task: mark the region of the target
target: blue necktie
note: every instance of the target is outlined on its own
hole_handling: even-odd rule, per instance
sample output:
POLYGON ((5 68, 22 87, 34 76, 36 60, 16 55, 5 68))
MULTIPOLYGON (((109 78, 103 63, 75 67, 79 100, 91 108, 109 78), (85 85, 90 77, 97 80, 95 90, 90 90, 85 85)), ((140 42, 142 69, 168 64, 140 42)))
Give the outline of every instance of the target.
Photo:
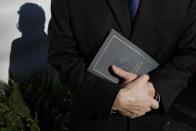
POLYGON ((132 16, 133 20, 137 12, 140 2, 140 0, 128 0, 130 1, 129 3, 131 18, 132 16))

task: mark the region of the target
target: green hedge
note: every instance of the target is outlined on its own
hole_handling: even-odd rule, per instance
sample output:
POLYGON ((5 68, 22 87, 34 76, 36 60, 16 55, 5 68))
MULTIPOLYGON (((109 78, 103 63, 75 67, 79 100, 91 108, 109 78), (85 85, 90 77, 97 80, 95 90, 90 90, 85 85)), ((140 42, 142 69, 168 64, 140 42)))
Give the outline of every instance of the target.
POLYGON ((28 107, 23 100, 21 94, 19 90, 18 84, 14 83, 16 82, 11 81, 11 85, 10 86, 7 84, 1 81, 0 82, 0 130, 3 131, 16 131, 25 130, 38 131, 41 129, 38 127, 38 123, 37 119, 32 118, 30 114, 30 111, 28 107))
POLYGON ((66 85, 62 85, 58 78, 53 76, 49 78, 48 74, 36 74, 30 78, 28 82, 22 83, 17 83, 11 80, 10 79, 9 85, 4 83, 5 82, 0 82, 0 130, 6 131, 8 130, 15 131, 24 130, 37 131, 41 130, 46 131, 67 131, 69 124, 69 117, 70 103, 69 99, 70 93, 66 85))

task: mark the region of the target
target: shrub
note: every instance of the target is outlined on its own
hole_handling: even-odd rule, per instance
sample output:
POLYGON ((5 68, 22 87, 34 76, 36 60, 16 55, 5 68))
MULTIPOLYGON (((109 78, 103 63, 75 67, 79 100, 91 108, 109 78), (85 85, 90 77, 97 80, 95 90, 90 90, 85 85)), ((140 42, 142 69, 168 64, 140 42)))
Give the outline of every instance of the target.
POLYGON ((30 114, 30 111, 28 107, 23 100, 21 94, 19 90, 19 86, 13 81, 10 82, 10 85, 7 84, 1 81, 0 82, 0 130, 5 131, 17 131, 22 130, 39 131, 38 122, 36 118, 32 118, 30 114))

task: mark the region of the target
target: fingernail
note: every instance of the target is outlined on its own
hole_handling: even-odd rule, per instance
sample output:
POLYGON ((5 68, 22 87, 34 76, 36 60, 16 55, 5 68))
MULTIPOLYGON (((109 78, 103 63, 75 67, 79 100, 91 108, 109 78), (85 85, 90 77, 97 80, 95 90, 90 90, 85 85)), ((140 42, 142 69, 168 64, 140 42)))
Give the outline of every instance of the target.
POLYGON ((116 66, 114 65, 112 65, 112 68, 116 68, 116 66))

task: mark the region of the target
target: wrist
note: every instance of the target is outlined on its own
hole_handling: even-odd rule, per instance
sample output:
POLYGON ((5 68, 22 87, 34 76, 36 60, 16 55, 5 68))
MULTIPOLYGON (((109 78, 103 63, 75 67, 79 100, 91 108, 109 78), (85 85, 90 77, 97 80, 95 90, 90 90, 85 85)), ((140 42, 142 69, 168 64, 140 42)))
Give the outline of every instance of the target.
POLYGON ((114 102, 112 107, 112 111, 117 111, 118 107, 117 109, 118 105, 118 99, 117 101, 118 97, 119 96, 117 96, 114 102))
POLYGON ((118 111, 120 107, 120 99, 122 95, 123 89, 120 89, 117 95, 113 104, 112 109, 114 111, 118 111))

